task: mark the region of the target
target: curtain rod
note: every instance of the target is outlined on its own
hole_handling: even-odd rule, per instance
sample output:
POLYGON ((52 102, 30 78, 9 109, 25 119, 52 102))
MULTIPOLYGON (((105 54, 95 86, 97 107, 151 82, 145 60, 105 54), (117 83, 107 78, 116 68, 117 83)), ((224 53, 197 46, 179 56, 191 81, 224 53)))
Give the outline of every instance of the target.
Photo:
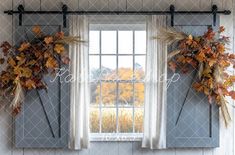
POLYGON ((133 15, 154 15, 152 14, 161 15, 167 14, 171 15, 171 26, 174 26, 174 15, 177 14, 209 14, 213 15, 213 24, 215 27, 216 23, 216 15, 219 14, 230 15, 232 11, 228 10, 218 11, 218 9, 217 5, 213 5, 210 11, 175 11, 175 7, 174 5, 170 5, 169 11, 68 11, 68 9, 67 5, 63 5, 62 7, 62 11, 25 11, 23 4, 18 6, 18 11, 10 10, 4 11, 5 14, 11 15, 15 14, 19 14, 19 24, 21 27, 22 23, 22 16, 25 14, 59 14, 63 15, 63 26, 66 27, 67 23, 66 17, 68 14, 72 14, 85 15, 85 14, 90 15, 133 15))

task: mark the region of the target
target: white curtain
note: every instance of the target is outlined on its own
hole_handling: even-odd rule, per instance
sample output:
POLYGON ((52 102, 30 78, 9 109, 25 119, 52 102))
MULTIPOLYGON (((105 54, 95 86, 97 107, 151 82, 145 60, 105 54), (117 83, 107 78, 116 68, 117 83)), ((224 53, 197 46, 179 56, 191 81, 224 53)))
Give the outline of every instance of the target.
MULTIPOLYGON (((88 70, 88 47, 87 43, 79 43, 70 45, 69 49, 70 53, 71 63, 70 69, 73 77, 73 81, 71 83, 71 99, 70 97, 71 105, 71 113, 70 118, 71 116, 70 129, 70 138, 69 143, 70 149, 78 149, 87 148, 89 144, 89 107, 90 99, 89 95, 88 70)), ((88 41, 88 33, 89 35, 88 26, 88 20, 86 16, 82 16, 72 15, 70 19, 69 35, 74 36, 80 36, 83 41, 88 41)))
POLYGON ((157 36, 158 32, 161 27, 166 27, 166 16, 152 15, 147 18, 147 45, 146 74, 145 97, 145 102, 144 125, 144 134, 142 143, 142 147, 153 149, 162 149, 166 148, 166 90, 167 86, 166 82, 167 78, 167 47, 165 43, 159 40, 152 39, 157 36))

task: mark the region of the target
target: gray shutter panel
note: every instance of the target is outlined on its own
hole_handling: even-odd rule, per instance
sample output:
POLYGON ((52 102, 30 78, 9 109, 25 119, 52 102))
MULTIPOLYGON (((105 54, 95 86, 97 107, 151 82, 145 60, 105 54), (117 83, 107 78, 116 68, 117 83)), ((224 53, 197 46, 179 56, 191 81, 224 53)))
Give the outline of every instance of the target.
MULTIPOLYGON (((15 146, 19 148, 68 148, 69 126, 69 103, 69 83, 65 83, 64 80, 69 73, 68 71, 63 73, 60 77, 58 77, 54 80, 55 77, 46 76, 44 79, 48 86, 48 90, 33 90, 28 92, 24 103, 22 107, 22 111, 15 119, 15 146)), ((15 42, 19 43, 25 40, 29 40, 33 38, 32 29, 33 25, 40 25, 44 34, 53 34, 61 30, 63 21, 61 15, 24 15, 23 18, 22 26, 18 26, 18 16, 15 17, 15 42)), ((68 69, 66 65, 59 64, 61 68, 68 69)), ((69 32, 65 29, 63 29, 64 32, 69 32)))
MULTIPOLYGON (((167 90, 167 147, 176 147, 174 148, 183 147, 219 147, 219 112, 218 107, 214 104, 209 104, 206 96, 202 94, 195 92, 191 86, 192 80, 195 80, 196 70, 185 74, 180 74, 180 78, 175 82, 171 83, 167 90), (185 99, 185 104, 183 104, 185 99), (178 116, 179 118, 177 122, 178 116)), ((212 16, 204 15, 175 15, 175 28, 193 35, 202 35, 207 29, 207 27, 213 25, 213 20, 212 16)), ((172 71, 168 70, 168 79, 170 79, 173 75, 172 71)), ((169 47, 169 51, 174 50, 174 45, 169 47)), ((219 24, 219 18, 217 18, 217 28, 219 24)))

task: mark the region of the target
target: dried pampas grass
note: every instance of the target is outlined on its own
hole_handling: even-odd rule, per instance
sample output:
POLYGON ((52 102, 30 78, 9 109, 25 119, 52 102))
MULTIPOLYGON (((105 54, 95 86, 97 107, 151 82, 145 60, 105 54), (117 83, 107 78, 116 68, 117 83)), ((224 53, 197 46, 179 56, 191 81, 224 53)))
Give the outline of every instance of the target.
POLYGON ((198 77, 200 81, 203 73, 204 67, 204 63, 199 63, 198 68, 198 77))
POLYGON ((181 52, 180 50, 175 50, 171 52, 167 55, 167 57, 168 61, 181 52))
POLYGON ((159 39, 167 43, 167 44, 171 44, 180 40, 184 39, 188 37, 187 34, 186 34, 182 32, 180 32, 173 28, 169 28, 170 27, 166 28, 160 28, 159 32, 158 33, 157 37, 154 37, 154 39, 159 39))
POLYGON ((77 36, 64 36, 63 39, 58 40, 54 43, 67 44, 72 44, 79 43, 83 43, 86 42, 82 40, 81 37, 77 36))
POLYGON ((14 108, 13 109, 20 106, 24 101, 25 97, 25 94, 23 89, 20 83, 21 82, 17 82, 17 83, 14 94, 14 98, 11 103, 10 107, 14 108))
POLYGON ((213 75, 215 79, 216 82, 219 83, 223 83, 224 79, 223 76, 223 72, 221 68, 217 65, 216 65, 214 69, 213 75))
MULTIPOLYGON (((223 119, 226 127, 227 127, 230 121, 231 121, 231 117, 229 112, 228 109, 227 104, 229 103, 224 99, 226 98, 222 95, 218 96, 220 97, 220 102, 217 103, 217 104, 220 108, 223 119)), ((222 68, 221 68, 217 65, 216 64, 213 74, 214 78, 217 83, 223 83, 223 81, 224 81, 222 68)))
POLYGON ((225 97, 221 95, 220 97, 221 99, 219 105, 221 109, 221 112, 222 116, 224 119, 223 118, 226 127, 228 127, 230 120, 231 122, 231 117, 229 111, 228 112, 227 101, 226 102, 225 97))

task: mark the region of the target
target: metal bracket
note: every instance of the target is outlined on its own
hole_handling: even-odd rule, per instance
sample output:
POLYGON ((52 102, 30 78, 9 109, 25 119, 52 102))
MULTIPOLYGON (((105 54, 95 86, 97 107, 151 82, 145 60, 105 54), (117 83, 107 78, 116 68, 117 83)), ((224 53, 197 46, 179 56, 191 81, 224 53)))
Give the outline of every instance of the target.
POLYGON ((62 7, 63 21, 63 27, 66 28, 67 24, 67 12, 68 8, 67 5, 63 5, 62 7))
POLYGON ((172 28, 174 25, 174 20, 175 6, 174 5, 170 5, 170 9, 171 23, 172 28))
MULTIPOLYGON (((67 5, 63 5, 62 8, 63 22, 63 27, 66 28, 67 24, 67 13, 68 9, 67 5)), ((19 26, 22 26, 23 14, 25 10, 24 11, 24 6, 23 5, 19 5, 18 7, 19 15, 19 26)), ((11 15, 14 13, 9 11, 8 14, 11 15)))
POLYGON ((19 15, 19 25, 22 26, 22 19, 24 10, 24 6, 23 5, 19 5, 18 7, 19 15))
POLYGON ((217 5, 213 5, 212 7, 213 21, 213 26, 216 26, 216 18, 218 9, 217 5))

